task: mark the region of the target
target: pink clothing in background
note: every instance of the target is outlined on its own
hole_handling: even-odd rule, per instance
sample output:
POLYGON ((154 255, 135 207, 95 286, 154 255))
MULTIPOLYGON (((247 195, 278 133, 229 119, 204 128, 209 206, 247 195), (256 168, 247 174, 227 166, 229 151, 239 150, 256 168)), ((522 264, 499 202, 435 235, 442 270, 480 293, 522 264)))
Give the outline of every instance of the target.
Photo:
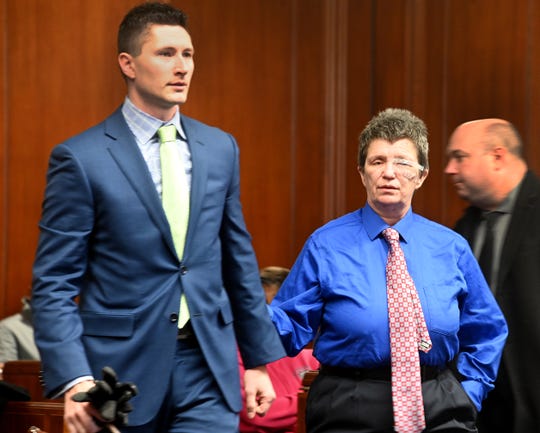
POLYGON ((256 416, 252 419, 248 418, 245 410, 244 375, 243 365, 239 356, 240 370, 240 376, 244 406, 240 414, 240 433, 295 433, 297 420, 297 398, 305 372, 309 370, 315 370, 319 368, 319 363, 312 355, 312 349, 304 349, 295 357, 285 357, 267 365, 267 369, 276 394, 276 399, 267 413, 264 417, 256 416))

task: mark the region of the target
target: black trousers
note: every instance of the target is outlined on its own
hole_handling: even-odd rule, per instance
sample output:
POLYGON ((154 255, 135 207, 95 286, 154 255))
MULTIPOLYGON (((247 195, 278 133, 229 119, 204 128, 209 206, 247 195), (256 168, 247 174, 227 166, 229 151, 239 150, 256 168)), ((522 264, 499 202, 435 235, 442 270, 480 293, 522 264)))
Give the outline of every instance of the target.
MULTIPOLYGON (((360 380, 336 376, 319 374, 312 384, 308 394, 306 416, 307 433, 390 433, 394 432, 390 381, 369 379, 360 380)), ((477 432, 476 426, 477 410, 457 379, 450 370, 445 370, 433 379, 425 381, 422 385, 426 422, 425 433, 452 433, 477 432)))

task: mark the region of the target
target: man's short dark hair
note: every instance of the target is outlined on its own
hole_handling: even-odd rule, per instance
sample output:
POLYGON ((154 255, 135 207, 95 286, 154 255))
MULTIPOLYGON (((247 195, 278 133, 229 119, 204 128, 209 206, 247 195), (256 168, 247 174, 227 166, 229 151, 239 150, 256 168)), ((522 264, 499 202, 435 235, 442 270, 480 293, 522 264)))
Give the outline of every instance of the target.
POLYGON ((125 52, 135 57, 140 53, 144 38, 148 32, 150 26, 155 24, 160 25, 164 25, 181 26, 187 30, 187 15, 182 11, 167 4, 158 2, 147 2, 133 8, 126 14, 119 27, 117 45, 118 43, 118 53, 125 52))

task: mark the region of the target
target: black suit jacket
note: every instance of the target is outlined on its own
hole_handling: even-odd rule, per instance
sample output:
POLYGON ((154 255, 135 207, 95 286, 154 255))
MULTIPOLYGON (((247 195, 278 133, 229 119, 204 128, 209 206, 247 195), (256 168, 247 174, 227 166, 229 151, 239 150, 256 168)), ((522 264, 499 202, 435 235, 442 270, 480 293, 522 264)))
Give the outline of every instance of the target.
MULTIPOLYGON (((508 322, 509 333, 500 368, 506 368, 514 395, 515 405, 515 419, 514 432, 525 433, 540 432, 540 321, 538 317, 540 310, 540 178, 529 170, 525 176, 514 207, 509 227, 502 246, 496 298, 508 322)), ((475 231, 481 220, 481 209, 474 207, 469 207, 462 218, 457 223, 455 229, 460 233, 472 244, 475 231)))

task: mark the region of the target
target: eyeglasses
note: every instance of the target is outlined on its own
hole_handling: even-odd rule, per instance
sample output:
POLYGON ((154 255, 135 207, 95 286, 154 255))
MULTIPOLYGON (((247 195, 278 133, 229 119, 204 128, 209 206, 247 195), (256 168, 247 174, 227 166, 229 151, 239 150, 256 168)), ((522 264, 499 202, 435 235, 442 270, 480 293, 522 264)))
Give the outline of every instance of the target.
POLYGON ((381 173, 385 170, 388 163, 392 163, 392 168, 396 175, 403 177, 410 180, 417 176, 423 171, 425 167, 420 164, 416 162, 399 158, 397 158, 390 161, 386 161, 379 159, 374 159, 376 160, 366 162, 366 166, 372 170, 377 171, 381 173))

